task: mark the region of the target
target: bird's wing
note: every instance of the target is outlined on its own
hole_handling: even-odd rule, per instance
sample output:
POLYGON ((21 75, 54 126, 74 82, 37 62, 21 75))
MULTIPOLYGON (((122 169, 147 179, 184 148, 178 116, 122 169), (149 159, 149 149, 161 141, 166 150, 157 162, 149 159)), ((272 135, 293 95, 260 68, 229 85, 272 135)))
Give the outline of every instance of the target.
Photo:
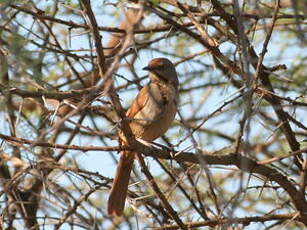
POLYGON ((126 116, 130 118, 134 118, 136 114, 142 110, 147 102, 149 98, 148 96, 149 92, 149 88, 150 87, 146 86, 144 87, 143 87, 133 102, 131 106, 128 110, 126 114, 126 116))

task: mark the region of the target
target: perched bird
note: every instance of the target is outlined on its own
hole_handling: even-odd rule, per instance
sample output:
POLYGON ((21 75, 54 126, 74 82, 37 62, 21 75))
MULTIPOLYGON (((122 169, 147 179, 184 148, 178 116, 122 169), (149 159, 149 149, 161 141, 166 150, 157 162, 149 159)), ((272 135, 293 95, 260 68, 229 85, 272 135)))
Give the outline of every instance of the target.
MULTIPOLYGON (((163 135, 167 131, 174 119, 177 111, 179 93, 178 92, 178 87, 179 83, 175 67, 171 61, 165 58, 156 58, 151 60, 147 66, 142 69, 149 71, 150 83, 141 89, 131 106, 125 115, 129 118, 129 125, 134 136, 139 139, 150 142, 163 135)), ((108 202, 108 214, 111 216, 121 216, 123 212, 132 167, 136 153, 129 151, 122 151, 120 159, 117 168, 108 202)), ((124 144, 125 142, 123 135, 119 134, 120 142, 124 144)))

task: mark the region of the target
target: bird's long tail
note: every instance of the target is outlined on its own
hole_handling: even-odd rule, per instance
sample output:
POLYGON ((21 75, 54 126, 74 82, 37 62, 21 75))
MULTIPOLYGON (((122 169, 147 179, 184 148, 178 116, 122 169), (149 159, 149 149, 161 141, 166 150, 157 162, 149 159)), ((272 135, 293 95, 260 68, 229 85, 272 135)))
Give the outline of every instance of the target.
POLYGON ((121 151, 121 156, 117 167, 116 172, 112 186, 108 202, 108 214, 111 216, 121 216, 125 205, 125 201, 128 188, 129 181, 135 154, 134 152, 127 151, 123 151, 122 153, 121 151))

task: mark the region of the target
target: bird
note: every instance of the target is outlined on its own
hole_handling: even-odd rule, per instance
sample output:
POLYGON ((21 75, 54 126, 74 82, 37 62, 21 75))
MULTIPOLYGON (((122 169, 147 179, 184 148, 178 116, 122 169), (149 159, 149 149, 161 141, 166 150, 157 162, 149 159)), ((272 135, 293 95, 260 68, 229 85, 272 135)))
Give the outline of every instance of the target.
MULTIPOLYGON (((179 94, 178 88, 179 84, 177 73, 174 65, 168 58, 153 58, 143 70, 149 71, 150 82, 140 90, 126 114, 132 133, 135 138, 148 143, 162 136, 168 129, 171 125, 175 117, 177 111, 179 94)), ((110 216, 117 217, 122 216, 125 204, 126 196, 131 172, 135 156, 138 153, 131 151, 122 151, 120 154, 120 158, 116 170, 111 190, 108 201, 108 215, 110 216)), ((127 142, 121 132, 119 132, 119 140, 121 144, 125 144, 127 142)))

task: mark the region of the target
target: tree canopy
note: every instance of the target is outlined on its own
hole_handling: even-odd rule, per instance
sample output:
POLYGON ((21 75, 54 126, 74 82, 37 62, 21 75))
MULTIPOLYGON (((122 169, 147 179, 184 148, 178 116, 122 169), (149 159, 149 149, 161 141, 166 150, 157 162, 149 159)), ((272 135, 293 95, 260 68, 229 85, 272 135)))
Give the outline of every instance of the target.
POLYGON ((305 0, 272 0, 264 1, 234 0, 186 1, 180 0, 118 1, 62 0, 50 1, 24 0, 20 1, 0 0, 0 137, 1 141, 0 172, 1 229, 240 229, 302 229, 307 226, 306 182, 307 178, 307 120, 306 116, 307 106, 307 31, 306 24, 307 6, 305 0), (149 80, 142 69, 151 58, 166 57, 175 64, 180 83, 180 105, 173 125, 162 138, 149 145, 139 142, 133 138, 125 146, 118 144, 117 134, 120 129, 127 136, 125 111, 138 92, 149 80), (111 218, 106 213, 107 199, 120 150, 132 150, 138 153, 140 160, 135 161, 124 214, 122 218, 111 218))

